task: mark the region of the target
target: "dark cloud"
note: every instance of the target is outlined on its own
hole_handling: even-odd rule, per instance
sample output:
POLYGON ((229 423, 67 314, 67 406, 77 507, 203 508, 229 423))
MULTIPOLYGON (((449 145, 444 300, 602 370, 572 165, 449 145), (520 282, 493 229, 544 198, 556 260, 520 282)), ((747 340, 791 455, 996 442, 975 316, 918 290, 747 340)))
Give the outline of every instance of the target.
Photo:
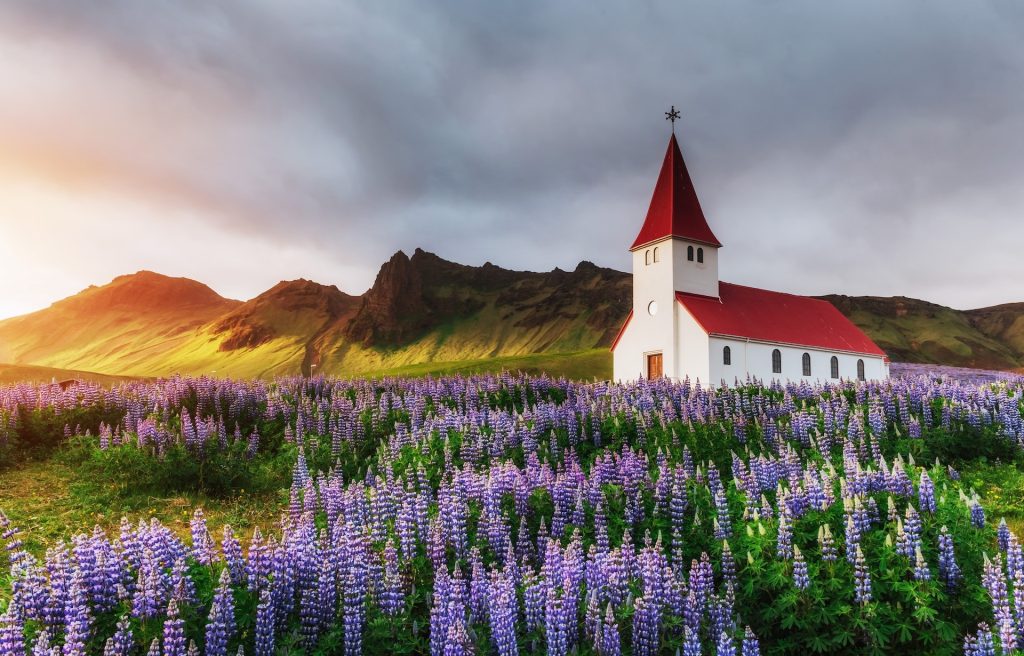
MULTIPOLYGON (((0 5, 0 37, 23 46, 64 52, 70 65, 85 56, 119 81, 92 80, 107 95, 73 121, 61 110, 36 119, 48 149, 81 162, 97 184, 123 194, 145 193, 209 213, 221 226, 316 247, 316 257, 338 257, 364 271, 361 280, 329 281, 356 292, 369 284, 377 264, 396 249, 423 246, 458 261, 528 268, 572 267, 581 258, 625 269, 627 248, 643 217, 668 133, 660 113, 673 103, 683 111, 679 134, 706 213, 723 243, 722 278, 800 292, 907 294, 962 307, 1023 299, 1024 203, 1024 11, 1016 2, 782 2, 410 2, 98 2, 13 0, 0 5), (128 106, 145 131, 161 134, 149 149, 111 129, 110 107, 128 106)), ((25 133, 18 121, 5 121, 0 140, 25 133)))

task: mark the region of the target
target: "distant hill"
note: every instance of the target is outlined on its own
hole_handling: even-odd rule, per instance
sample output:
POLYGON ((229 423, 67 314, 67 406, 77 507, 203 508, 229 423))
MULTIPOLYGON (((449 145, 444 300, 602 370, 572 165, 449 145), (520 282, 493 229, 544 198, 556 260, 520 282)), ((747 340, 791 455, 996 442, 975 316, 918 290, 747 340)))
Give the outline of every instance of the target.
MULTIPOLYGON (((286 281, 245 302, 223 298, 200 282, 141 271, 83 291, 32 314, 0 321, 0 363, 126 376, 213 373, 241 377, 317 372, 345 375, 391 372, 415 373, 480 370, 491 363, 540 371, 547 367, 581 377, 610 375, 609 346, 631 306, 631 276, 584 261, 572 271, 529 272, 506 270, 488 263, 479 267, 460 265, 418 249, 410 257, 400 251, 382 266, 371 289, 358 297, 309 280, 286 281)), ((962 312, 911 298, 852 297, 823 296, 868 333, 894 360, 1001 369, 1024 368, 1024 302, 962 312)))
POLYGON ((820 297, 831 302, 871 337, 895 361, 941 364, 977 368, 1010 370, 1024 368, 1024 303, 1008 304, 974 310, 962 311, 907 297, 856 297, 831 295, 820 297))

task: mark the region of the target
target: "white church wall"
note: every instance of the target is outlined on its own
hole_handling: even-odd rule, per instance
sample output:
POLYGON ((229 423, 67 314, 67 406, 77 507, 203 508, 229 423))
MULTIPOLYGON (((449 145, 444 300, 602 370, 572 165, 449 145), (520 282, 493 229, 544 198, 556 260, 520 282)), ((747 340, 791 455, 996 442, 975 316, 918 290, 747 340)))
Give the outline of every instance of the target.
POLYGON ((619 380, 628 380, 647 375, 647 354, 662 353, 664 374, 669 375, 677 368, 676 355, 673 349, 668 347, 675 342, 674 316, 675 292, 672 286, 672 268, 671 239, 663 241, 633 252, 633 317, 615 348, 613 358, 614 379, 619 380), (657 305, 652 315, 651 302, 657 305))
POLYGON ((706 296, 718 297, 718 267, 717 248, 683 240, 669 239, 672 249, 673 265, 673 286, 674 290, 706 296), (693 262, 688 259, 688 247, 693 247, 695 254, 693 262), (703 255, 703 262, 697 262, 697 252, 699 248, 703 255))
POLYGON ((714 385, 720 385, 723 380, 732 386, 737 378, 742 382, 748 374, 767 382, 773 379, 814 382, 831 380, 831 356, 836 356, 839 361, 839 374, 841 379, 855 379, 857 375, 857 360, 862 359, 865 365, 865 378, 871 381, 888 378, 888 368, 881 356, 869 356, 829 350, 788 346, 732 338, 710 337, 710 375, 714 385), (777 347, 782 356, 782 373, 778 374, 772 372, 772 352, 777 347), (803 376, 802 357, 805 352, 811 355, 811 376, 803 376), (723 348, 728 345, 731 350, 731 366, 723 365, 723 348))
POLYGON ((705 388, 711 380, 709 366, 709 338, 707 334, 690 313, 681 303, 674 303, 678 329, 676 348, 679 355, 679 367, 671 373, 674 379, 681 380, 689 376, 691 382, 695 383, 699 380, 705 388))

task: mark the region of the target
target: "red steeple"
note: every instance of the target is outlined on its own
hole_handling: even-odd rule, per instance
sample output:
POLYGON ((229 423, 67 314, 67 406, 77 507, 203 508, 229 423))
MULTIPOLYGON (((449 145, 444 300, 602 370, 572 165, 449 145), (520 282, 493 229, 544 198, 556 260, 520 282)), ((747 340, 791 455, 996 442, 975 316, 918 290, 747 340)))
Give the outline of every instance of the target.
POLYGON ((702 211, 676 139, 673 133, 670 140, 661 171, 656 184, 651 202, 643 227, 631 247, 631 251, 666 237, 673 236, 718 247, 722 246, 709 227, 702 211))

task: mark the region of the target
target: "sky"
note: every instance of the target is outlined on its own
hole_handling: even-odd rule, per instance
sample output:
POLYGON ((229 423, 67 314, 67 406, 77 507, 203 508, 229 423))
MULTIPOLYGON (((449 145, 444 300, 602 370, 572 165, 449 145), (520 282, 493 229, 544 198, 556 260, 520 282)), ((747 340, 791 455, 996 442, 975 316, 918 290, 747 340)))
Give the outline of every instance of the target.
POLYGON ((581 0, 498 2, 178 0, 6 0, 0 4, 0 317, 24 313, 118 275, 144 269, 201 280, 229 298, 249 299, 282 279, 309 278, 357 294, 369 288, 380 265, 396 251, 421 247, 453 261, 528 270, 573 269, 581 259, 628 271, 630 245, 643 220, 670 131, 663 114, 672 104, 682 112, 676 132, 707 218, 721 242, 720 275, 725 280, 789 292, 906 295, 965 309, 1024 299, 1024 3, 954 0, 722 0, 717 2, 581 0))

